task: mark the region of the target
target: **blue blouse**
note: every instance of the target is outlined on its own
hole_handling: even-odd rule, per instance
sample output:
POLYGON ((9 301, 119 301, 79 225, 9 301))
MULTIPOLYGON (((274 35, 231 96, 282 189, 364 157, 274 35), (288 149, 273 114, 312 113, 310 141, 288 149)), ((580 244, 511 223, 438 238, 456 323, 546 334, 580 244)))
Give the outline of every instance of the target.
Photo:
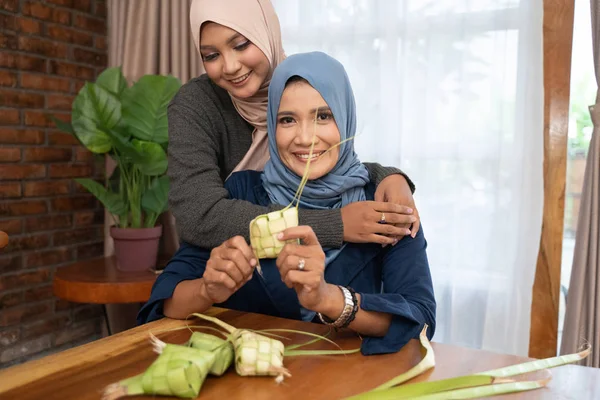
MULTIPOLYGON (((394 246, 382 247, 378 244, 347 243, 337 258, 327 266, 324 275, 328 283, 351 287, 361 295, 361 309, 392 314, 392 320, 386 336, 381 337, 364 337, 360 351, 365 355, 397 352, 412 338, 417 338, 425 323, 429 325, 428 338, 432 339, 435 329, 435 315, 436 305, 426 251, 427 244, 421 227, 414 239, 407 235, 394 246)), ((264 259, 260 261, 263 273, 262 279, 256 271, 253 278, 223 303, 214 306, 293 319, 302 319, 301 308, 296 293, 282 282, 274 259, 264 259)), ((172 296, 176 286, 182 281, 202 278, 211 251, 183 242, 177 252, 155 282, 149 301, 143 306, 137 317, 140 324, 163 318, 163 301, 172 296)), ((261 183, 259 171, 243 171, 232 174, 225 184, 231 198, 245 200, 258 205, 270 206, 269 198, 261 183)), ((374 198, 374 186, 370 184, 365 187, 368 201, 374 198)), ((318 322, 317 316, 312 322, 318 322)))

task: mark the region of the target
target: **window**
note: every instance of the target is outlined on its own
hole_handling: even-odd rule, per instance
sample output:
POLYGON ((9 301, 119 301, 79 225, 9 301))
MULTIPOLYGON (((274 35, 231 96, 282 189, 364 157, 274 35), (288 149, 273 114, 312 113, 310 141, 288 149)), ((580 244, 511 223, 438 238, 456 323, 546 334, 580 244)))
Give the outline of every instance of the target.
POLYGON ((438 324, 435 339, 439 341, 526 355, 528 346, 531 293, 541 229, 542 206, 543 108, 542 46, 542 0, 273 0, 280 19, 286 53, 321 50, 335 57, 344 64, 353 86, 358 109, 358 135, 355 144, 360 159, 400 167, 413 178, 417 186, 416 199, 429 245, 428 252, 438 303, 438 324))

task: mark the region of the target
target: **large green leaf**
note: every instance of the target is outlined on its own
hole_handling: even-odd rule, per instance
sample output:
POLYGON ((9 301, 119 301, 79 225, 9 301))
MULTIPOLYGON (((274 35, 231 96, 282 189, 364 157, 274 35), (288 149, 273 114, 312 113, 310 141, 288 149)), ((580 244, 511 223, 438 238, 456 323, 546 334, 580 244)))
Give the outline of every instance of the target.
POLYGON ((85 145, 77 135, 73 129, 73 127, 71 123, 67 122, 65 122, 53 116, 50 116, 50 118, 55 124, 58 129, 63 132, 66 133, 70 134, 78 140, 82 146, 86 146, 85 145))
POLYGON ((96 81, 96 84, 102 87, 110 92, 119 98, 124 90, 127 88, 127 81, 123 75, 120 67, 112 67, 104 70, 98 77, 96 81))
POLYGON ((71 134, 75 136, 76 137, 75 131, 74 131, 72 126, 71 123, 66 122, 59 119, 53 116, 50 116, 50 118, 55 124, 57 128, 63 132, 71 134))
POLYGON ((110 129, 106 130, 106 133, 111 140, 114 147, 118 153, 119 157, 119 163, 124 164, 134 164, 143 163, 144 161, 142 157, 138 152, 138 151, 133 145, 131 139, 126 130, 121 128, 117 129, 110 129))
POLYGON ((145 75, 131 87, 123 92, 123 118, 128 126, 132 135, 139 139, 163 144, 168 141, 167 111, 167 106, 181 85, 180 80, 172 76, 152 75, 145 75))
POLYGON ((117 216, 121 216, 127 213, 127 205, 122 200, 118 194, 107 190, 104 186, 93 180, 86 178, 77 178, 76 181, 83 186, 97 198, 106 208, 109 212, 117 216))
POLYGON ((167 156, 161 145, 157 143, 133 139, 132 144, 136 151, 139 158, 137 159, 136 166, 144 175, 155 176, 164 174, 167 169, 167 156))
POLYGON ((72 120, 72 126, 77 136, 86 147, 91 151, 95 153, 107 153, 112 147, 111 140, 104 130, 113 128, 119 121, 121 117, 121 105, 118 99, 112 94, 104 88, 93 83, 87 82, 81 90, 73 103, 72 120))
POLYGON ((166 211, 168 203, 169 181, 168 176, 163 176, 153 179, 148 189, 144 193, 142 199, 142 206, 144 211, 159 214, 166 211))
POLYGON ((167 168, 167 157, 165 152, 159 144, 151 142, 143 141, 136 139, 130 140, 125 131, 121 129, 111 129, 106 131, 119 155, 119 162, 122 164, 133 164, 135 168, 145 175, 152 176, 161 175, 165 173, 167 168))

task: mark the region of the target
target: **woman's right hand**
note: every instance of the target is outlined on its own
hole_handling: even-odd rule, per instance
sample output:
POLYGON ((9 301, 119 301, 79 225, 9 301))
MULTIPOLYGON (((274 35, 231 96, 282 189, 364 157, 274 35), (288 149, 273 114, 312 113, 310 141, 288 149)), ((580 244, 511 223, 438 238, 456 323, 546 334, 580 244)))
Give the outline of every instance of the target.
POLYGON ((394 226, 397 224, 408 224, 409 227, 416 219, 411 208, 396 204, 387 202, 365 201, 360 201, 349 204, 341 208, 341 213, 343 224, 343 238, 345 242, 360 243, 394 244, 398 240, 394 237, 399 237, 410 235, 411 231, 407 228, 394 226), (383 214, 385 217, 385 223, 381 223, 383 214))
POLYGON ((250 247, 246 242, 244 238, 240 236, 236 236, 226 241, 222 244, 212 250, 204 272, 203 279, 207 295, 213 303, 221 303, 225 301, 234 293, 252 278, 253 272, 257 264, 257 260, 250 247))

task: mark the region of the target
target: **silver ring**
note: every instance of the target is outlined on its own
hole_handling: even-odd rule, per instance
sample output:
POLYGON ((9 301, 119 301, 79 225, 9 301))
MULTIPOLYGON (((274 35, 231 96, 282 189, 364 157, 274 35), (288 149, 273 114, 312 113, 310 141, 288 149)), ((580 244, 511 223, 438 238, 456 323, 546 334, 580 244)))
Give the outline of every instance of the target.
POLYGON ((298 267, 297 265, 298 270, 303 271, 305 267, 305 261, 304 259, 300 259, 298 263, 298 267))

